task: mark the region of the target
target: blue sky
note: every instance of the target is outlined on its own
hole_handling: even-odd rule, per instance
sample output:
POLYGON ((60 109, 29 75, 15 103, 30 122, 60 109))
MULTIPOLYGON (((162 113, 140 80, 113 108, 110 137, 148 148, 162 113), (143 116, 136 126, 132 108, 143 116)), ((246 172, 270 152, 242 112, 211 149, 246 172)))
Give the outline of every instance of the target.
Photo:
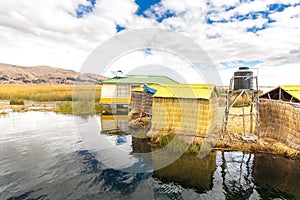
POLYGON ((85 17, 83 16, 89 13, 93 12, 96 2, 96 0, 87 0, 87 3, 89 4, 79 4, 76 10, 76 17, 78 18, 80 18, 85 17))
POLYGON ((151 8, 151 6, 159 3, 161 1, 159 0, 135 0, 135 2, 138 6, 138 8, 136 14, 139 15, 146 16, 145 14, 145 10, 146 11, 151 8))
MULTIPOLYGON (((144 28, 157 28, 174 31, 184 35, 198 43, 220 70, 220 74, 227 80, 235 68, 242 66, 259 67, 261 75, 273 73, 276 78, 272 80, 266 79, 265 84, 274 80, 278 83, 298 83, 298 78, 295 74, 300 74, 298 67, 300 60, 300 0, 270 0, 266 1, 260 0, 251 1, 245 0, 229 0, 225 1, 217 0, 197 1, 191 0, 77 0, 63 1, 59 0, 45 1, 36 0, 26 1, 11 0, 7 2, 0 2, 0 30, 2 34, 0 38, 0 62, 27 66, 36 65, 50 65, 79 71, 81 65, 92 51, 104 42, 122 32, 144 28), (292 78, 282 78, 288 76, 292 78), (19 6, 15 6, 17 2, 19 6)), ((154 62, 155 51, 145 51, 141 56, 144 60, 148 59, 154 62)), ((134 65, 135 60, 131 60, 127 65, 134 65)))

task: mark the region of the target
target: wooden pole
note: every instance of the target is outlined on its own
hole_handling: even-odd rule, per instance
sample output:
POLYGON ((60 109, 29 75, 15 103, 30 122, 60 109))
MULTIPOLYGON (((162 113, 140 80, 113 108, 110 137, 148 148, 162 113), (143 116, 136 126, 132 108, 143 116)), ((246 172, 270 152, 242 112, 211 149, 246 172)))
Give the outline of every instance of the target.
POLYGON ((224 115, 223 130, 222 139, 223 139, 225 134, 227 134, 227 128, 228 120, 229 110, 230 100, 231 92, 230 89, 227 93, 226 103, 225 116, 224 115))
POLYGON ((279 100, 281 100, 281 88, 279 86, 279 100))
POLYGON ((243 90, 242 95, 242 107, 243 121, 243 136, 245 136, 245 113, 244 106, 245 108, 244 99, 244 95, 245 97, 244 92, 243 90))
POLYGON ((256 103, 256 119, 257 133, 258 138, 260 138, 260 122, 259 107, 259 96, 257 91, 255 95, 256 103))
POLYGON ((252 91, 252 93, 250 101, 251 106, 250 109, 250 133, 253 133, 253 113, 254 99, 254 91, 252 91))

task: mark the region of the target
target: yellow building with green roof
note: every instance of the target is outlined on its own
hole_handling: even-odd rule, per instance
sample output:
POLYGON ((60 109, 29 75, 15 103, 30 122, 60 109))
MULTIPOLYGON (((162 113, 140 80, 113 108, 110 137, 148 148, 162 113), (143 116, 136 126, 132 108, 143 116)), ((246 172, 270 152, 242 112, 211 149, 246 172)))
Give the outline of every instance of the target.
POLYGON ((127 109, 132 102, 131 100, 132 92, 131 94, 132 89, 139 87, 144 84, 178 84, 178 82, 165 76, 135 75, 126 75, 128 76, 120 77, 116 77, 108 79, 102 82, 102 88, 100 100, 100 103, 106 105, 110 105, 112 109, 113 113, 119 108, 121 109, 123 108, 127 109))

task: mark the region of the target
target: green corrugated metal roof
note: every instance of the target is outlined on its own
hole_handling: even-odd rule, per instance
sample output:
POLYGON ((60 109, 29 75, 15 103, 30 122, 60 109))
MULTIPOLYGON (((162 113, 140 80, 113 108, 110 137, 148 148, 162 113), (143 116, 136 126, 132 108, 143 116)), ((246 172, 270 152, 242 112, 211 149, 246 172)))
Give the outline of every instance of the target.
POLYGON ((128 76, 120 78, 114 77, 116 78, 111 78, 101 82, 104 83, 119 83, 138 84, 147 84, 145 83, 152 84, 150 83, 155 84, 175 84, 179 83, 165 76, 154 76, 136 75, 128 75, 128 76))
POLYGON ((280 86, 281 88, 282 89, 289 94, 294 98, 300 101, 300 85, 282 85, 280 86))
POLYGON ((215 86, 214 85, 202 84, 177 84, 175 85, 165 85, 161 87, 155 88, 158 91, 152 96, 156 97, 175 98, 185 98, 210 99, 213 95, 215 90, 215 86))

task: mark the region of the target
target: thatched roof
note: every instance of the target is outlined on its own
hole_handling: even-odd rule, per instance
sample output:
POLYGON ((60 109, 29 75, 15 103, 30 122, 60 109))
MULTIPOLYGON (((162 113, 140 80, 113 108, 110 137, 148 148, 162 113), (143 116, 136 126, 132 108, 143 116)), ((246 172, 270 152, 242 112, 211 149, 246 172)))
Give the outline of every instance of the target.
MULTIPOLYGON (((165 85, 149 84, 148 86, 151 88, 155 89, 157 91, 153 96, 153 97, 174 98, 198 99, 209 99, 213 97, 216 97, 217 95, 216 87, 214 85, 208 84, 175 84, 165 85)), ((141 91, 144 89, 141 87, 139 88, 135 88, 134 91, 141 91)))
POLYGON ((300 102, 300 85, 282 85, 260 96, 260 98, 264 98, 268 99, 279 100, 295 102, 300 102))

